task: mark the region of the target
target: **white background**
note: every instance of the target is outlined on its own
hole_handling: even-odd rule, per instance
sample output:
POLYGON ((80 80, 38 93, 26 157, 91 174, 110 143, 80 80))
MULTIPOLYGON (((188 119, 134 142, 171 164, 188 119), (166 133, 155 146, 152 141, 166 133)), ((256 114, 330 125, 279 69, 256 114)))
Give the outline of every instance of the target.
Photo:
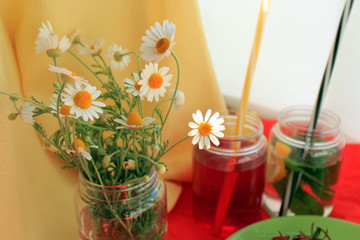
MULTIPOLYGON (((280 110, 291 105, 314 105, 329 53, 332 46, 342 12, 345 0, 271 0, 270 7, 263 34, 261 47, 250 94, 250 108, 259 112, 261 117, 276 118, 280 110)), ((261 0, 199 0, 203 20, 213 64, 220 87, 228 103, 236 107, 241 96, 245 76, 252 43, 254 36, 261 0)), ((342 121, 341 126, 348 142, 360 142, 360 25, 360 5, 358 0, 355 0, 340 46, 328 92, 323 106, 339 115, 342 121)))

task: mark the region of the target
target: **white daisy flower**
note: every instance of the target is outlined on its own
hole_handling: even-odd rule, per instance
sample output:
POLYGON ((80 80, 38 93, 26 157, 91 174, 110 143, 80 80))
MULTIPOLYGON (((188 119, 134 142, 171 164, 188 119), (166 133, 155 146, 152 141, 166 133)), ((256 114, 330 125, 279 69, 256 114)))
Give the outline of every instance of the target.
POLYGON ((46 51, 49 57, 57 57, 61 55, 61 53, 62 53, 66 51, 70 48, 71 44, 70 40, 65 36, 63 36, 59 41, 59 36, 56 34, 52 35, 49 35, 47 38, 43 37, 37 38, 36 42, 36 54, 39 54, 46 51))
POLYGON ((70 70, 66 68, 58 67, 51 65, 49 65, 49 70, 56 73, 60 74, 60 75, 63 80, 63 81, 72 80, 74 83, 88 85, 88 81, 83 78, 84 77, 77 76, 77 74, 75 72, 71 71, 70 70))
POLYGON ((140 78, 138 74, 136 73, 134 73, 132 74, 135 81, 131 80, 132 79, 126 78, 124 79, 125 85, 128 89, 126 89, 127 94, 128 93, 132 93, 134 97, 135 96, 137 96, 141 93, 140 92, 141 85, 139 85, 140 78))
POLYGON ((114 45, 108 47, 108 52, 105 56, 110 58, 112 59, 109 65, 116 70, 117 69, 122 70, 126 67, 127 67, 130 62, 130 56, 128 55, 123 55, 129 52, 127 51, 129 50, 125 49, 123 51, 122 47, 115 44, 112 44, 114 45))
MULTIPOLYGON (((185 101, 185 96, 183 92, 179 90, 176 93, 174 101, 173 106, 175 109, 179 109, 180 107, 184 105, 185 101)), ((175 89, 172 89, 169 91, 170 95, 171 100, 174 96, 175 89)))
MULTIPOLYGON (((68 106, 64 104, 60 107, 59 111, 59 115, 61 118, 68 117, 73 117, 71 113, 70 115, 71 106, 68 106)), ((52 113, 57 114, 57 102, 59 95, 54 93, 52 96, 51 100, 51 104, 48 106, 53 109, 51 112, 52 113)))
POLYGON ((98 101, 94 101, 100 96, 101 92, 100 90, 96 90, 96 86, 86 85, 82 85, 76 84, 75 87, 68 83, 65 88, 65 93, 62 93, 62 102, 66 105, 71 107, 70 114, 74 114, 76 118, 81 117, 86 121, 88 121, 88 119, 93 120, 95 116, 97 120, 99 117, 98 113, 103 113, 103 111, 100 107, 104 107, 107 105, 98 101))
POLYGON ((149 102, 153 102, 152 101, 154 97, 156 101, 159 101, 159 96, 163 97, 166 91, 166 87, 168 87, 171 85, 170 81, 172 77, 172 74, 167 74, 169 70, 169 68, 167 67, 163 67, 158 70, 158 65, 157 63, 153 64, 151 61, 148 65, 145 65, 145 69, 142 71, 141 76, 141 80, 137 84, 141 85, 140 92, 140 97, 145 96, 149 102))
POLYGON ((98 147, 94 145, 90 146, 86 146, 84 142, 80 139, 76 139, 76 146, 75 148, 75 143, 72 144, 72 149, 68 150, 75 155, 77 154, 77 152, 81 154, 84 158, 90 161, 92 158, 92 157, 88 151, 87 152, 88 148, 98 148, 98 147), (76 148, 77 146, 77 151, 75 150, 76 148))
POLYGON ((20 111, 20 116, 23 120, 24 121, 33 125, 35 121, 33 118, 35 108, 31 103, 27 102, 26 102, 21 106, 20 111))
POLYGON ((138 113, 134 112, 131 112, 127 118, 123 115, 121 115, 121 118, 123 119, 114 119, 114 121, 124 126, 116 127, 116 129, 118 129, 127 128, 134 131, 140 129, 144 126, 146 126, 154 122, 155 119, 151 117, 146 117, 142 119, 140 115, 138 113))
POLYGON ((100 38, 97 38, 95 39, 89 43, 85 44, 85 46, 79 48, 79 53, 81 54, 94 55, 98 55, 101 51, 104 44, 104 39, 100 38))
POLYGON ((225 130, 225 126, 221 125, 224 121, 224 119, 219 117, 218 111, 211 116, 211 110, 209 109, 206 113, 204 119, 200 110, 198 110, 192 115, 195 122, 189 122, 189 127, 193 129, 188 133, 188 136, 194 136, 192 142, 193 146, 199 142, 199 149, 204 149, 204 145, 208 150, 210 147, 210 141, 217 146, 221 143, 219 141, 216 137, 223 137, 224 135, 221 131, 225 130))
POLYGON ((47 38, 51 35, 54 34, 52 26, 48 20, 47 21, 46 23, 42 22, 42 24, 40 25, 42 25, 39 29, 39 33, 37 37, 40 38, 47 38), (47 26, 46 24, 47 22, 47 26))
POLYGON ((146 30, 147 36, 142 37, 143 42, 139 50, 142 51, 141 57, 148 62, 151 61, 159 62, 165 57, 170 55, 170 51, 173 46, 176 42, 173 42, 175 34, 175 25, 167 20, 164 20, 162 27, 159 22, 155 22, 155 27, 151 26, 151 30, 146 30))

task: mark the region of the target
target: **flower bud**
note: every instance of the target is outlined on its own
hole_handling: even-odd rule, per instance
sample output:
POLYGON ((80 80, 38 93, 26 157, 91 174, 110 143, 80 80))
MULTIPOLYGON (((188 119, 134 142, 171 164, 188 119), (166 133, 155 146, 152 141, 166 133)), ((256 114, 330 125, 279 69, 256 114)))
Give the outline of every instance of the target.
POLYGON ((113 172, 115 171, 111 172, 111 174, 114 178, 115 175, 115 172, 113 172))
POLYGON ((124 162, 122 166, 124 170, 129 170, 130 169, 130 165, 128 161, 126 162, 124 162))
POLYGON ((145 183, 148 183, 150 181, 150 177, 147 175, 146 175, 142 177, 142 181, 145 183))
POLYGON ((53 85, 55 88, 60 89, 61 89, 61 84, 58 82, 54 82, 53 85))
POLYGON ((111 160, 111 157, 109 155, 105 155, 103 159, 102 160, 103 164, 104 162, 109 164, 111 160))
POLYGON ((156 171, 160 174, 164 174, 166 171, 166 167, 162 164, 160 163, 156 165, 156 171))
POLYGON ((91 137, 89 136, 85 136, 84 141, 88 143, 91 142, 91 137))
POLYGON ((17 118, 18 114, 19 113, 11 113, 8 115, 8 119, 11 120, 15 120, 17 118))
POLYGON ((112 162, 110 162, 110 166, 114 167, 115 169, 116 167, 116 165, 112 162))
POLYGON ((159 150, 160 152, 160 146, 159 148, 158 144, 153 144, 155 145, 152 145, 151 149, 153 154, 155 155, 158 154, 159 150))
POLYGON ((107 119, 105 115, 102 115, 100 118, 100 122, 105 124, 106 122, 107 124, 107 119))
POLYGON ((111 172, 115 169, 111 167, 107 168, 108 173, 109 172, 111 172))

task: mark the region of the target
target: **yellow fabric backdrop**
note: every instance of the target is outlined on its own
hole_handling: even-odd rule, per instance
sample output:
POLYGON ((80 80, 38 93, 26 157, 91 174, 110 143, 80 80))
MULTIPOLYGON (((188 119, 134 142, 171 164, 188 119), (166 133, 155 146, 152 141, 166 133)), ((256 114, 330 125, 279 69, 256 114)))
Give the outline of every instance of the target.
MULTIPOLYGON (((218 88, 211 63, 203 30, 197 1, 139 0, 12 0, 0 0, 0 91, 18 93, 28 98, 33 95, 48 105, 53 87, 54 75, 47 70, 47 65, 53 63, 45 54, 35 55, 35 41, 41 22, 49 19, 56 33, 70 35, 77 27, 84 31, 83 37, 88 41, 96 37, 104 37, 106 41, 103 54, 110 44, 116 43, 128 49, 139 52, 142 37, 147 29, 157 21, 168 19, 176 25, 176 31, 174 51, 180 60, 182 70, 180 88, 185 94, 187 103, 179 110, 173 110, 166 127, 166 137, 170 137, 172 143, 184 137, 189 130, 187 123, 192 120, 191 114, 198 109, 205 111, 210 108, 216 111, 225 111, 225 106, 218 88)), ((20 120, 8 121, 7 115, 15 110, 6 96, 0 94, 0 184, 0 229, 1 239, 18 240, 50 240, 78 239, 73 200, 73 195, 77 180, 76 171, 64 171, 59 168, 63 165, 62 161, 43 149, 40 139, 30 125, 24 123, 20 120)), ((169 172, 164 175, 169 180, 191 182, 191 152, 192 146, 190 140, 183 143, 169 153, 164 160, 168 165, 169 172)), ((67 67, 88 78, 92 84, 95 79, 67 53, 58 59, 59 66, 67 67)), ((172 81, 174 88, 176 77, 176 65, 171 56, 160 62, 160 66, 169 66, 174 77, 172 81)), ((131 72, 136 72, 136 60, 132 57, 132 64, 120 73, 116 73, 117 80, 121 80, 131 72)), ((170 205, 174 203, 179 192, 178 186, 173 183, 168 185, 170 205)), ((56 122, 47 117, 38 120, 51 132, 56 126, 56 122)), ((82 57, 88 64, 91 58, 82 57)))

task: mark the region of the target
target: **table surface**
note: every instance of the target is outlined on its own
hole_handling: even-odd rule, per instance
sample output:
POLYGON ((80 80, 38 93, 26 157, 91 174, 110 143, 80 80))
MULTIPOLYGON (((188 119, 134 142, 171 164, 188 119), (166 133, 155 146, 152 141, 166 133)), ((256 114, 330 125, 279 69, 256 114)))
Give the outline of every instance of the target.
MULTIPOLYGON (((360 224, 360 144, 347 144, 344 151, 344 157, 340 172, 338 184, 334 198, 334 208, 331 217, 342 219, 360 224)), ((218 240, 219 238, 213 236, 201 228, 196 222, 193 216, 193 204, 191 184, 183 183, 183 190, 174 209, 168 214, 168 224, 169 228, 168 235, 169 240, 191 240, 193 239, 200 240, 204 239, 209 240, 218 240)), ((264 126, 264 132, 265 136, 268 136, 270 129, 276 122, 272 120, 263 120, 264 126)), ((259 221, 269 218, 264 209, 259 221)))

